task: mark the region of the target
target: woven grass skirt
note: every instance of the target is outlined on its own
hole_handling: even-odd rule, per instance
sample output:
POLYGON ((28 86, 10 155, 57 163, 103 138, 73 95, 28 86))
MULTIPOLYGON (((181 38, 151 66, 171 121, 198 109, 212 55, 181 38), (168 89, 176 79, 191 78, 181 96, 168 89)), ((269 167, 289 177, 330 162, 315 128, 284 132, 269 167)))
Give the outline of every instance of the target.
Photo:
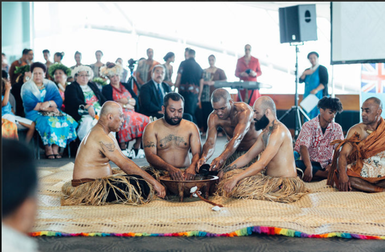
POLYGON ((293 178, 274 177, 266 175, 260 173, 240 180, 230 193, 226 193, 223 187, 225 183, 235 175, 240 173, 244 170, 236 169, 225 173, 218 186, 217 196, 231 198, 265 200, 286 203, 291 203, 296 201, 306 194, 310 192, 306 187, 303 181, 297 177, 293 178))
POLYGON ((96 179, 93 181, 85 183, 75 187, 73 187, 71 181, 67 181, 62 187, 61 206, 78 205, 90 205, 99 206, 109 204, 115 204, 117 203, 131 205, 139 205, 147 203, 156 197, 154 191, 153 186, 141 177, 139 176, 134 176, 118 174, 114 174, 105 178, 96 179))

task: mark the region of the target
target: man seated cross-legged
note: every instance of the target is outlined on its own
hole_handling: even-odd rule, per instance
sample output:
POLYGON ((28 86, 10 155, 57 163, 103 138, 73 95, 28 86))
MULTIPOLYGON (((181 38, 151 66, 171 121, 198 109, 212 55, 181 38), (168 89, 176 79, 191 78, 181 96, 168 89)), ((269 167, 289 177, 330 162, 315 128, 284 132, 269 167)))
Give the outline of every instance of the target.
POLYGON ((256 130, 264 129, 257 140, 247 153, 243 155, 222 170, 224 174, 218 186, 218 195, 228 197, 264 200, 268 200, 287 203, 296 201, 309 191, 303 181, 297 177, 296 169, 294 159, 291 133, 276 117, 276 109, 274 101, 269 96, 262 96, 256 100, 253 107, 256 121, 255 126, 256 130), (261 152, 260 159, 245 169, 238 169, 245 166, 261 152))
POLYGON ((121 105, 112 101, 107 101, 102 107, 98 123, 93 127, 80 144, 75 160, 73 175, 73 179, 65 183, 62 188, 62 194, 61 205, 104 205, 107 203, 119 203, 136 205, 145 203, 151 201, 155 193, 162 198, 165 196, 165 188, 149 174, 142 170, 131 160, 124 156, 115 137, 111 132, 118 132, 123 122, 123 113, 121 105), (114 162, 122 171, 114 173, 108 161, 114 162))
POLYGON ((385 188, 385 122, 381 115, 383 106, 381 100, 375 97, 372 97, 365 100, 361 108, 362 112, 362 122, 351 127, 348 132, 345 140, 337 140, 332 142, 332 144, 338 143, 333 159, 331 169, 328 176, 327 184, 332 186, 335 185, 341 191, 383 192, 385 188))
POLYGON ((196 173, 196 166, 201 150, 201 144, 198 127, 193 122, 182 119, 184 108, 184 99, 179 93, 171 92, 164 97, 162 109, 163 117, 147 125, 144 132, 143 140, 145 155, 148 162, 151 166, 141 168, 151 173, 158 179, 162 175, 170 175, 172 180, 189 180, 194 178, 196 173), (189 155, 191 149, 192 157, 191 161, 189 155))

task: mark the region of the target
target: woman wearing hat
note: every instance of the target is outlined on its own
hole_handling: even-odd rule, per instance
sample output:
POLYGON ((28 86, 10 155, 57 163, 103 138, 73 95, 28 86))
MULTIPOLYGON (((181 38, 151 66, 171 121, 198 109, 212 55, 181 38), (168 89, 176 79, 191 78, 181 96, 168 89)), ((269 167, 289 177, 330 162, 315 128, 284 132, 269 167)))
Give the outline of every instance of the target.
POLYGON ((121 149, 124 150, 128 147, 126 143, 136 139, 136 141, 133 147, 136 157, 137 157, 142 140, 142 136, 144 129, 149 122, 149 117, 134 111, 138 109, 138 99, 136 95, 127 83, 121 83, 120 78, 123 72, 123 67, 119 64, 108 62, 105 66, 100 69, 100 73, 110 79, 110 84, 103 87, 102 92, 106 99, 116 101, 123 106, 124 121, 118 134, 118 139, 121 149))
POLYGON ((71 76, 71 69, 60 63, 55 63, 50 66, 48 70, 49 75, 54 77, 54 81, 56 84, 59 90, 60 95, 63 100, 63 103, 61 108, 64 112, 65 107, 64 102, 64 98, 65 98, 64 94, 67 84, 67 80, 68 76, 71 76))
POLYGON ((60 147, 65 148, 67 144, 76 139, 77 135, 76 132, 77 122, 70 116, 66 114, 59 109, 63 102, 57 87, 52 81, 45 79, 46 67, 43 63, 36 62, 31 65, 32 79, 24 84, 21 89, 21 96, 25 110, 26 118, 34 121, 36 125, 36 129, 40 135, 45 148, 45 153, 47 158, 52 159, 61 157, 58 151, 60 147))
POLYGON ((65 97, 64 101, 66 110, 66 112, 74 118, 79 124, 77 131, 80 142, 95 124, 97 120, 99 113, 101 109, 101 105, 105 102, 105 98, 104 98, 96 84, 90 81, 93 77, 93 71, 90 67, 83 65, 76 67, 72 70, 72 75, 75 81, 66 87, 65 92, 65 97))

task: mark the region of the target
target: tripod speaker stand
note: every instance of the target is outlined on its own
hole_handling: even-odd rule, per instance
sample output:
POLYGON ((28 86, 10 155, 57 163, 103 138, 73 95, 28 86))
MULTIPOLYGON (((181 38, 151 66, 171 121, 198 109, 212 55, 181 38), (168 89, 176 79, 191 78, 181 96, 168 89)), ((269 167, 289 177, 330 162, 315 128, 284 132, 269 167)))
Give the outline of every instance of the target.
POLYGON ((285 112, 279 119, 279 121, 284 118, 293 111, 294 111, 295 115, 295 126, 294 139, 296 139, 297 138, 302 126, 300 112, 307 120, 311 120, 310 119, 300 106, 298 106, 298 57, 298 51, 299 53, 298 45, 303 45, 303 43, 299 44, 294 44, 290 43, 291 46, 295 46, 296 51, 296 55, 295 74, 295 105, 291 107, 291 109, 285 112))

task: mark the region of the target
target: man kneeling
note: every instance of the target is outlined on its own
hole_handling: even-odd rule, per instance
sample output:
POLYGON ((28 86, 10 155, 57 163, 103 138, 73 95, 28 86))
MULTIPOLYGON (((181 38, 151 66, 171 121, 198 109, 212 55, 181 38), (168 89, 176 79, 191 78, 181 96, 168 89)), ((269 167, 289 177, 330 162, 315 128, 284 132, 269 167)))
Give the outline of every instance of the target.
POLYGON ((296 201, 309 191, 302 180, 298 179, 293 154, 292 138, 290 132, 285 125, 278 121, 276 117, 276 110, 274 101, 269 96, 262 96, 256 100, 253 107, 255 115, 255 126, 257 131, 263 129, 262 133, 258 137, 254 145, 250 148, 248 152, 223 169, 224 174, 222 179, 218 186, 218 195, 230 197, 266 200, 288 203, 296 201), (241 168, 247 164, 261 152, 260 159, 245 169, 235 169, 241 168))
POLYGON ((65 183, 62 188, 63 195, 61 201, 61 205, 104 205, 107 203, 120 203, 136 205, 145 203, 151 201, 154 195, 154 189, 158 196, 163 198, 165 195, 165 188, 149 174, 142 170, 132 161, 123 155, 120 149, 115 137, 111 132, 118 132, 123 122, 123 112, 121 107, 118 103, 111 101, 107 101, 102 107, 99 121, 81 142, 76 156, 73 174, 73 180, 65 183), (112 171, 109 161, 113 162, 124 171, 116 173, 112 171))

